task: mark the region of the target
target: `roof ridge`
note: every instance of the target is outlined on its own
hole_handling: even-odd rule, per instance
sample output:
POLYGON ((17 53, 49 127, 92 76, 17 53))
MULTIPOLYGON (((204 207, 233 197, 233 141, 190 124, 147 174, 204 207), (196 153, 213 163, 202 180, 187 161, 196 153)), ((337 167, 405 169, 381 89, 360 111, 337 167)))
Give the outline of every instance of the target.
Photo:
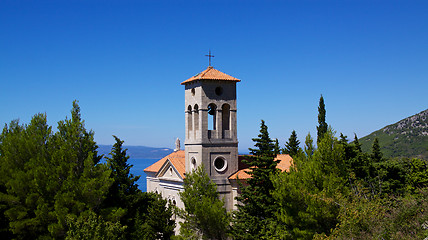
POLYGON ((218 70, 213 67, 214 66, 209 66, 209 67, 200 73, 188 79, 181 83, 183 85, 190 82, 194 81, 203 80, 220 80, 236 82, 240 82, 241 80, 218 70))
POLYGON ((204 76, 212 69, 214 68, 210 67, 212 68, 208 67, 207 69, 202 72, 201 76, 199 76, 199 80, 200 79, 204 76))

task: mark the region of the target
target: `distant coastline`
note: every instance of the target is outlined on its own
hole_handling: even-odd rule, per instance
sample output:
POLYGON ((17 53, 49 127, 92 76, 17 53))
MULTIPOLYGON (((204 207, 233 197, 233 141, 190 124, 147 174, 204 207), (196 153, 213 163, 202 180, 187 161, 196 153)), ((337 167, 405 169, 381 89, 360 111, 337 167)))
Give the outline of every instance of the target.
MULTIPOLYGON (((123 146, 124 149, 127 149, 127 153, 130 158, 135 159, 160 159, 164 157, 173 152, 173 149, 167 148, 157 148, 142 146, 123 146)), ((97 145, 99 146, 98 151, 99 154, 103 154, 107 157, 112 148, 112 145, 97 145)))

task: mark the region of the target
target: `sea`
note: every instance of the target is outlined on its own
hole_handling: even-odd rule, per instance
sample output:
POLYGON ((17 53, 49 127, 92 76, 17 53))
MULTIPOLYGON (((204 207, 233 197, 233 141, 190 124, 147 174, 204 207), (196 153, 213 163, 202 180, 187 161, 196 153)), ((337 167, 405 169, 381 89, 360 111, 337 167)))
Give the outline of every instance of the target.
POLYGON ((159 160, 160 159, 145 159, 131 158, 127 161, 129 165, 133 165, 130 170, 130 173, 136 176, 140 175, 140 179, 136 182, 138 184, 138 188, 142 191, 145 192, 147 191, 146 174, 144 173, 144 169, 151 165, 159 160))

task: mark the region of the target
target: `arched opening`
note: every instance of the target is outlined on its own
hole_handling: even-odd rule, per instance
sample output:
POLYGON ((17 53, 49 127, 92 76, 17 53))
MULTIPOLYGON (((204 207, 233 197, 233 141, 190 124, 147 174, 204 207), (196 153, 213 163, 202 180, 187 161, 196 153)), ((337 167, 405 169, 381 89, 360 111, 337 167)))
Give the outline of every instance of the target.
POLYGON ((228 104, 223 104, 222 109, 222 126, 223 134, 226 134, 224 133, 226 130, 230 130, 230 105, 228 104))
POLYGON ((195 131, 198 130, 199 130, 199 111, 198 106, 196 103, 194 106, 194 118, 193 116, 194 122, 194 127, 195 131))
POLYGON ((192 156, 191 163, 191 169, 192 171, 196 170, 196 159, 193 157, 192 156))
POLYGON ((188 126, 187 127, 188 133, 188 137, 189 139, 191 135, 190 134, 192 130, 192 108, 189 104, 187 111, 187 117, 188 115, 187 122, 188 126))
POLYGON ((216 130, 216 112, 217 108, 215 104, 212 103, 208 105, 208 130, 216 130))

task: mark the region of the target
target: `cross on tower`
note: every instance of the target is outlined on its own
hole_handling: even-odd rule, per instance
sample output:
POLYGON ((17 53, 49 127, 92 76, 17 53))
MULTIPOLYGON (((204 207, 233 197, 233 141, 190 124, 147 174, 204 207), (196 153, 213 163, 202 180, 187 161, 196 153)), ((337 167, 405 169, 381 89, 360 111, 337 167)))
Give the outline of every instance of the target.
POLYGON ((211 58, 215 57, 213 56, 215 55, 211 55, 211 51, 209 49, 209 54, 204 56, 207 56, 209 59, 209 66, 211 66, 211 58))

